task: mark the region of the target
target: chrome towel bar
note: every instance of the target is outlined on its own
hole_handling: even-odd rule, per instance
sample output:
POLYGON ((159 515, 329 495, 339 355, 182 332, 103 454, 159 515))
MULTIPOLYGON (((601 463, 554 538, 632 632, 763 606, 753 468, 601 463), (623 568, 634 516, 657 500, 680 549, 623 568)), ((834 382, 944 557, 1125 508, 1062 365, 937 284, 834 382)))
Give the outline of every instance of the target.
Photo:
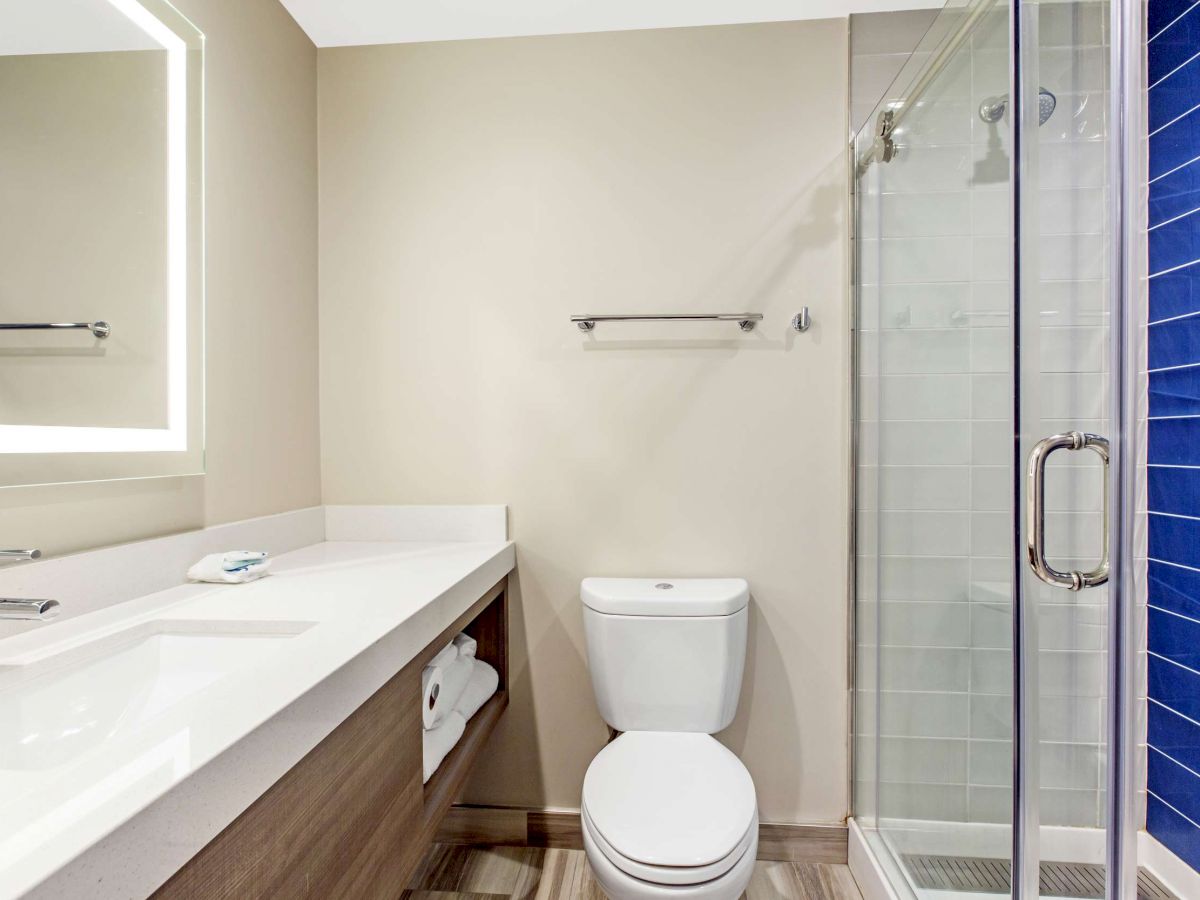
POLYGON ((111 334, 111 326, 105 321, 98 320, 93 322, 59 323, 0 323, 0 330, 17 330, 88 329, 96 338, 105 339, 111 334))
POLYGON ((592 331, 598 322, 632 321, 735 321, 743 332, 751 332, 763 317, 761 313, 720 313, 708 314, 678 313, 676 314, 630 314, 584 315, 571 316, 571 321, 582 331, 592 331))

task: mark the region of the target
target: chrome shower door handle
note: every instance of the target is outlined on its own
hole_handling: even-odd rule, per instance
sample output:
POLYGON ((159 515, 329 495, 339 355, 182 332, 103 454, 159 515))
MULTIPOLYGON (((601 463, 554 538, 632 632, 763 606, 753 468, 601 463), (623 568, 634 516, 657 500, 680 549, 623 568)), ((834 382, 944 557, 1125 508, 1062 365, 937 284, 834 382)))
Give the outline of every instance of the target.
POLYGON ((1110 566, 1108 533, 1109 511, 1108 472, 1109 462, 1109 441, 1093 433, 1069 432, 1050 436, 1037 443, 1030 455, 1027 479, 1027 535, 1029 564, 1037 576, 1045 583, 1075 591, 1104 584, 1108 580, 1110 566), (1047 562, 1045 550, 1045 469, 1049 458, 1055 451, 1062 450, 1092 450, 1102 458, 1104 469, 1103 519, 1103 547, 1101 559, 1096 568, 1086 572, 1062 572, 1055 569, 1047 562))

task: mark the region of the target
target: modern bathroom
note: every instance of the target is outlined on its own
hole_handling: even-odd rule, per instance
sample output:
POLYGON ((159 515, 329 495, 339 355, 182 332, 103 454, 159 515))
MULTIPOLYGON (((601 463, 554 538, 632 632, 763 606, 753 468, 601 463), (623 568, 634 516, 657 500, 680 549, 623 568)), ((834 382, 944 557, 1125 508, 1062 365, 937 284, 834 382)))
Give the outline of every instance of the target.
POLYGON ((0 0, 0 900, 988 900, 1200 900, 1200 3, 1189 0, 507 0, 0 0))

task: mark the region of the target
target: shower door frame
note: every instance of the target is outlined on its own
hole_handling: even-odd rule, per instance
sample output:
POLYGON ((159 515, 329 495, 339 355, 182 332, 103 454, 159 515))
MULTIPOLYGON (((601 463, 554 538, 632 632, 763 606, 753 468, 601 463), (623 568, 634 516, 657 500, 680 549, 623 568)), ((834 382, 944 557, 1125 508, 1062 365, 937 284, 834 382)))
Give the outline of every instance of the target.
MULTIPOLYGON (((1145 8, 1142 0, 1109 0, 1110 47, 1107 216, 1111 226, 1109 254, 1109 329, 1110 439, 1108 550, 1110 566, 1107 619, 1105 829, 1106 899, 1119 900, 1137 896, 1135 722, 1137 641, 1134 524, 1137 513, 1137 475, 1140 402, 1138 384, 1145 227, 1143 117, 1145 8)), ((1023 280, 1037 274, 1022 271, 1022 243, 1037 239, 1037 226, 1022 222, 1022 192, 1036 188, 1035 142, 1024 138, 1038 128, 1037 0, 1011 0, 1009 7, 1009 81, 1014 142, 1010 165, 1010 240, 1013 389, 1012 481, 1013 737, 1012 898, 1032 900, 1040 894, 1038 734, 1035 722, 1038 704, 1037 652, 1027 652, 1029 634, 1036 634, 1036 607, 1024 591, 1027 561, 1025 475, 1027 459, 1022 442, 1021 367, 1023 280)), ((850 560, 857 567, 857 503, 860 325, 855 301, 851 318, 851 503, 850 560)), ((857 578, 850 578, 851 722, 854 722, 857 578)), ((860 162, 852 139, 849 152, 852 209, 858 209, 860 162)), ((936 58, 913 82, 919 89, 937 66, 936 58)), ((913 104, 922 93, 913 89, 904 104, 913 104)), ((850 740, 853 783, 855 742, 850 740)))

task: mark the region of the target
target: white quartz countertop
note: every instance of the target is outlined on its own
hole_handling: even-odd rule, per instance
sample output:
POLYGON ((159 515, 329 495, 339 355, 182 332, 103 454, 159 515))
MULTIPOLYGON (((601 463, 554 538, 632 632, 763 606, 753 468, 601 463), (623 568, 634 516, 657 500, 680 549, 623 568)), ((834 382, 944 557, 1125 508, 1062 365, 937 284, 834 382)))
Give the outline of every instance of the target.
POLYGON ((134 896, 155 888, 491 587, 513 569, 515 556, 511 542, 324 542, 278 556, 268 577, 243 585, 182 585, 0 641, 0 749, 0 833, 0 898, 67 896, 134 896), (135 647, 116 664, 105 661, 114 649, 135 647), (169 839, 157 837, 165 824, 172 832, 169 839), (146 857, 129 851, 138 841, 146 857))

